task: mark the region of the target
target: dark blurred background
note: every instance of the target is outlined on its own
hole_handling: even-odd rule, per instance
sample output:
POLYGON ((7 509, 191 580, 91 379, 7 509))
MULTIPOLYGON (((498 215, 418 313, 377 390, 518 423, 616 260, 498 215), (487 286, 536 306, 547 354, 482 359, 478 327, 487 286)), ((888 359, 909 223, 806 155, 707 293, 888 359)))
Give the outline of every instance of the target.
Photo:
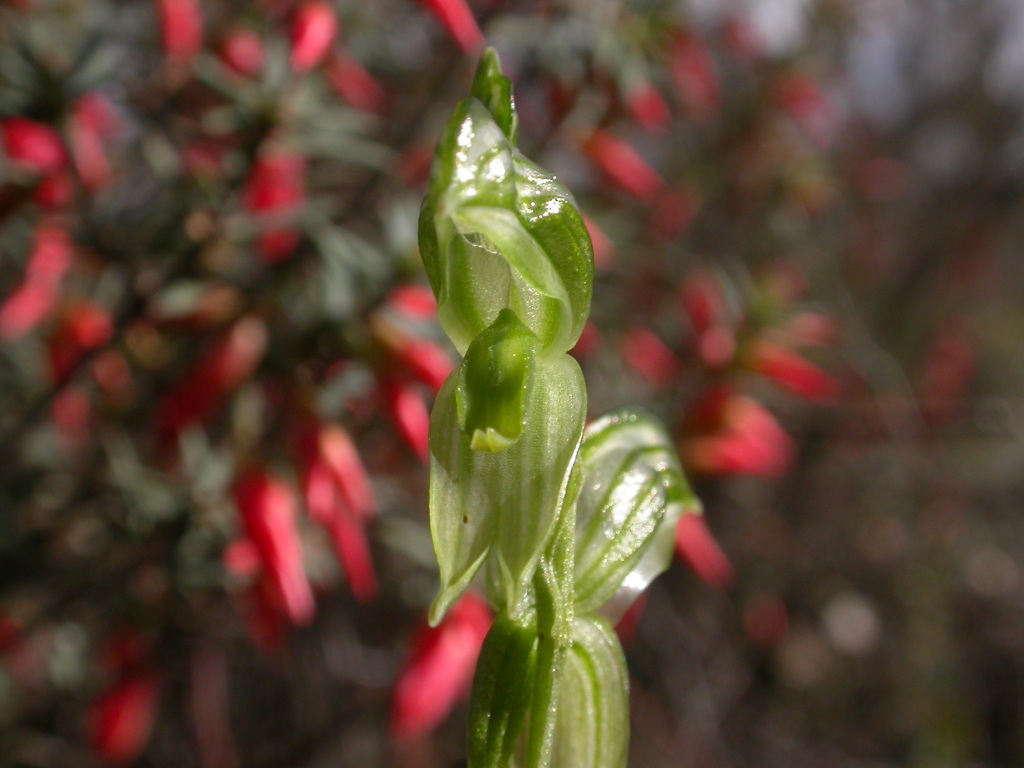
POLYGON ((677 561, 619 626, 632 671, 632 768, 1024 766, 1024 259, 1024 5, 1014 0, 260 0, 0 0, 0 766, 444 767, 464 765, 465 691, 488 617, 475 597, 436 631, 423 623, 437 580, 427 524, 426 420, 431 399, 457 358, 439 329, 416 249, 416 221, 435 141, 469 81, 483 40, 497 48, 516 89, 524 153, 560 174, 589 220, 597 264, 592 321, 575 352, 588 378, 591 417, 625 404, 644 404, 667 422, 707 514, 677 531, 677 561))

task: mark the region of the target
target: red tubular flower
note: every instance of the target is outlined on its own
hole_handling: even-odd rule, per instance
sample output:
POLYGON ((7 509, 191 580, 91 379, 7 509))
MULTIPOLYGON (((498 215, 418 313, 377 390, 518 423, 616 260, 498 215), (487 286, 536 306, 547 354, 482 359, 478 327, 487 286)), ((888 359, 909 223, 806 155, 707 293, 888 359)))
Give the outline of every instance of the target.
POLYGON ((428 320, 437 317, 437 303, 433 292, 428 286, 416 284, 409 284, 400 286, 392 291, 388 299, 388 305, 395 310, 404 314, 411 318, 419 320, 428 320))
POLYGON ((111 171, 104 144, 104 139, 116 133, 119 127, 119 122, 111 106, 101 94, 91 93, 82 97, 75 103, 69 129, 72 154, 76 169, 86 189, 92 191, 99 189, 109 181, 111 171))
POLYGON ((260 157, 253 166, 243 194, 244 207, 259 223, 262 230, 257 242, 257 248, 267 262, 274 263, 290 256, 298 243, 300 236, 294 227, 295 215, 306 198, 305 171, 306 167, 305 160, 299 156, 282 150, 260 157))
POLYGON ((664 239, 673 239, 679 237, 686 231, 697 214, 700 206, 700 198, 694 190, 686 186, 673 189, 665 190, 658 198, 650 222, 652 229, 664 239))
POLYGON ((337 18, 329 3, 320 1, 306 2, 297 9, 291 31, 291 70, 296 73, 304 73, 319 65, 331 48, 338 30, 337 18))
POLYGON ((468 5, 465 0, 419 0, 437 18, 448 32, 466 53, 473 54, 484 46, 484 37, 468 5))
POLYGON ((663 132, 671 122, 671 115, 662 93, 651 83, 645 80, 628 95, 627 105, 630 112, 638 124, 647 131, 654 133, 663 132))
POLYGON ((603 344, 603 339, 599 331, 592 321, 588 320, 585 324, 583 329, 577 342, 570 352, 576 359, 581 360, 586 358, 592 354, 603 344))
POLYGON ((682 454, 693 469, 709 474, 744 474, 777 477, 784 473, 789 464, 793 449, 791 441, 773 416, 757 402, 749 398, 735 395, 723 389, 713 391, 698 406, 695 421, 698 435, 687 440, 682 454))
POLYGON ((731 564, 709 530, 703 515, 685 514, 680 519, 676 533, 676 552, 699 577, 712 587, 724 589, 733 584, 734 572, 731 564))
POLYGON ((817 401, 828 399, 836 395, 838 391, 838 384, 833 378, 790 349, 774 342, 762 340, 756 343, 752 350, 750 362, 751 369, 771 379, 792 393, 807 399, 817 401))
POLYGON ((93 749, 107 761, 116 765, 122 765, 132 762, 141 754, 149 739, 158 712, 161 684, 159 676, 153 672, 136 672, 127 674, 97 700, 93 706, 90 719, 90 741, 93 749))
POLYGON ((375 504, 367 474, 357 451, 348 434, 338 425, 319 426, 312 423, 304 428, 300 437, 299 450, 303 493, 310 516, 328 531, 339 562, 343 568, 353 593, 361 601, 372 599, 377 594, 377 582, 364 529, 365 520, 375 512, 375 504))
POLYGON ((656 386, 663 386, 673 379, 679 369, 679 361, 675 354, 652 332, 643 328, 634 328, 629 330, 623 340, 621 349, 624 360, 643 377, 656 386))
POLYGON ((406 341, 396 352, 397 357, 400 367, 414 379, 423 383, 436 393, 444 383, 455 366, 448 353, 436 344, 427 340, 411 338, 406 341))
POLYGON ((64 382, 73 372, 82 357, 106 343, 113 334, 113 323, 108 311, 99 305, 88 302, 80 302, 70 306, 64 313, 59 325, 50 338, 49 349, 51 372, 57 382, 64 382))
POLYGON ((624 192, 645 202, 652 202, 665 188, 665 182, 657 172, 625 141, 606 131, 598 129, 584 142, 583 150, 608 181, 624 192))
POLYGON ((60 282, 70 263, 72 255, 71 242, 62 228, 50 223, 43 223, 36 231, 32 249, 21 285, 0 306, 0 338, 11 340, 19 338, 29 331, 50 313, 56 302, 60 282))
POLYGON ((811 77, 799 72, 793 72, 777 80, 774 89, 774 97, 780 109, 788 115, 807 136, 823 148, 829 147, 834 137, 837 125, 835 112, 819 86, 811 77))
POLYGON ((592 219, 584 215, 583 217, 584 223, 590 236, 594 255, 594 264, 596 269, 603 269, 609 267, 614 260, 615 252, 615 247, 613 243, 597 225, 592 219))
POLYGON ((179 65, 189 63, 201 49, 203 41, 202 14, 199 0, 157 0, 159 18, 161 26, 163 51, 169 60, 179 65))
POLYGON ((262 71, 264 63, 264 47, 261 38, 252 31, 244 29, 236 29, 229 33, 223 40, 219 50, 221 59, 226 66, 235 73, 244 77, 257 77, 262 71))
POLYGON ((670 71, 681 101, 689 116, 699 122, 706 122, 715 116, 720 110, 721 94, 714 61, 708 48, 700 38, 688 31, 680 31, 675 35, 669 55, 670 71))
POLYGON ((58 173, 66 167, 67 153, 58 132, 50 126, 22 117, 12 117, 0 121, 0 134, 5 154, 15 167, 31 173, 46 175, 58 173))
POLYGON ((704 364, 712 368, 724 366, 732 360, 736 349, 734 334, 728 326, 725 305, 718 282, 709 275, 694 275, 681 286, 680 297, 683 310, 690 322, 696 337, 696 344, 699 357, 704 364))
POLYGON ((60 391, 51 403, 51 411, 57 432, 63 445, 70 450, 78 449, 85 445, 89 439, 92 416, 92 404, 89 397, 81 387, 69 386, 60 391))
POLYGON ((238 478, 234 487, 234 498, 246 533, 257 549, 274 591, 275 597, 284 613, 295 625, 305 625, 312 621, 315 611, 315 605, 311 589, 305 573, 301 547, 296 526, 296 511, 294 497, 290 488, 282 481, 261 468, 248 471, 238 478))
POLYGON ((369 112, 377 112, 383 107, 385 94, 383 89, 368 71, 353 57, 342 51, 337 51, 330 59, 327 70, 327 76, 332 86, 341 98, 357 109, 369 112))
POLYGON ((380 382, 380 393, 385 410, 389 413, 404 440, 425 464, 429 459, 429 412, 423 399, 412 384, 389 379, 380 382))
POLYGON ((443 622, 436 628, 422 627, 413 642, 410 656, 400 674, 394 694, 392 710, 392 729, 397 738, 405 740, 425 735, 443 722, 458 699, 468 691, 479 652, 491 624, 491 616, 486 604, 472 593, 467 593, 451 610, 443 622))
POLYGON ((195 366, 164 399, 157 411, 157 430, 161 444, 165 446, 174 440, 182 430, 207 418, 224 396, 248 378, 261 360, 266 349, 267 331, 263 322, 253 317, 247 317, 238 321, 216 342, 205 351, 195 366))
POLYGON ((975 348, 968 329, 961 317, 953 317, 940 326, 925 355, 924 365, 919 382, 919 396, 924 416, 932 426, 941 427, 956 419, 963 411, 976 366, 975 348))

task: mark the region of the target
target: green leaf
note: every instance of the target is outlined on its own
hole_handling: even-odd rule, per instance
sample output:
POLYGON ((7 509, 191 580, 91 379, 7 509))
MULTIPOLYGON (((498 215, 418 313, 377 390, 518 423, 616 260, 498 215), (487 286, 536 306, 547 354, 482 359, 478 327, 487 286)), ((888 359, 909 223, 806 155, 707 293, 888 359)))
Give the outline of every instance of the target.
POLYGON ((473 450, 468 436, 460 429, 456 393, 459 375, 449 377, 435 401, 430 430, 431 462, 430 496, 431 530, 441 573, 441 590, 431 610, 431 623, 437 623, 470 582, 489 554, 499 588, 488 595, 499 611, 519 605, 527 593, 539 558, 550 538, 569 484, 570 472, 582 435, 587 400, 582 373, 572 357, 566 356, 538 363, 524 401, 524 428, 518 441, 498 454, 473 450))
POLYGON ((646 412, 625 409, 602 417, 587 428, 579 457, 582 487, 577 504, 577 556, 575 569, 576 605, 578 613, 600 612, 615 621, 657 575, 664 571, 671 559, 676 525, 682 513, 699 509, 699 503, 686 482, 671 438, 657 419, 646 412))
POLYGON ((533 623, 520 624, 501 614, 496 619, 482 647, 475 673, 470 701, 469 753, 469 768, 503 768, 509 763, 528 712, 528 706, 533 690, 537 644, 537 630, 533 623))
POLYGON ((437 149, 429 192, 421 210, 419 231, 421 251, 429 281, 437 297, 440 324, 463 355, 471 341, 492 324, 501 310, 508 308, 539 338, 543 355, 552 356, 566 352, 576 343, 589 312, 593 273, 593 255, 589 236, 570 193, 549 173, 527 160, 516 150, 488 107, 475 97, 460 102, 437 149))
POLYGON ((518 139, 518 117, 514 104, 511 81, 503 75, 498 54, 493 48, 487 48, 482 55, 471 88, 471 95, 480 101, 490 112, 499 126, 512 144, 516 146, 518 139))
POLYGON ((629 723, 628 695, 629 681, 625 660, 615 633, 604 620, 594 617, 576 618, 574 625, 574 640, 563 670, 550 768, 625 768, 628 755, 629 723))
POLYGON ((532 385, 536 358, 537 338, 508 310, 503 310, 493 324, 472 342, 459 369, 457 389, 455 393, 460 430, 469 437, 472 450, 496 452, 506 449, 520 438, 525 424, 524 403, 532 385))

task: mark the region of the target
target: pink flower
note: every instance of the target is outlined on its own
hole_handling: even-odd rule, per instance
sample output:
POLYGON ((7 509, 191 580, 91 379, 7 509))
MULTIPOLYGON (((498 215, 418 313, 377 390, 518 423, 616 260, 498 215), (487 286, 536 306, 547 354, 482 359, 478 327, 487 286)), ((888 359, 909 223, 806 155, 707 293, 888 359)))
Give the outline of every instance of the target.
POLYGON ((97 700, 92 707, 90 722, 90 741, 93 749, 107 761, 116 765, 123 765, 131 762, 141 755, 149 739, 158 712, 161 684, 159 676, 153 672, 136 672, 126 674, 97 700))
POLYGON ((789 438, 775 419, 765 408, 752 399, 736 395, 724 389, 711 391, 698 406, 694 426, 697 435, 685 439, 683 457, 692 468, 700 472, 719 475, 744 474, 777 477, 785 472, 791 459, 793 448, 789 438))
POLYGON ((924 416, 932 426, 940 427, 948 424, 963 412, 976 368, 976 353, 969 330, 961 317, 952 317, 940 325, 925 353, 924 366, 919 379, 919 397, 924 416))
POLYGON ((174 440, 183 429, 207 419, 225 395, 245 381, 253 372, 262 358, 266 348, 267 330, 262 321, 253 317, 247 317, 238 321, 219 339, 206 349, 196 364, 164 399, 158 408, 156 417, 157 431, 162 445, 166 446, 174 440))
POLYGON ((300 236, 293 225, 297 212, 306 199, 305 169, 307 165, 302 157, 288 152, 280 151, 260 157, 252 168, 243 193, 244 207, 262 227, 256 246, 266 262, 275 263, 290 256, 299 242, 300 236))
POLYGON ((384 90, 359 61, 342 51, 337 51, 330 59, 327 70, 327 76, 332 86, 341 98, 357 109, 369 112, 379 112, 383 106, 385 97, 384 90))
POLYGON ((799 72, 793 72, 784 76, 777 81, 774 88, 774 97, 781 110, 787 114, 805 134, 823 148, 828 147, 834 138, 838 125, 837 116, 818 84, 811 77, 799 72))
POLYGON ((652 229, 664 239, 673 239, 681 236, 689 227, 700 207, 700 200, 696 192, 689 187, 683 186, 675 189, 668 189, 658 196, 650 222, 652 229))
POLYGON ((596 351, 603 343, 603 339, 599 331, 592 321, 587 320, 576 344, 570 352, 573 356, 579 360, 585 359, 596 351))
POLYGON ((410 656, 399 676, 394 694, 392 710, 392 730, 399 739, 412 739, 429 733, 447 717, 456 701, 468 691, 479 652, 491 624, 491 615, 483 600, 468 592, 451 610, 442 623, 434 628, 423 626, 413 642, 410 656))
POLYGON ((113 334, 113 322, 108 311, 102 306, 89 302, 82 301, 71 305, 65 311, 58 326, 49 340, 49 352, 51 371, 57 382, 64 382, 74 371, 80 360, 90 352, 104 345, 113 334))
POLYGON ((637 327, 629 330, 623 340, 621 349, 623 357, 627 364, 655 386, 664 386, 676 376, 680 367, 678 357, 656 335, 647 329, 637 327))
POLYGON ((703 515, 685 514, 680 519, 676 533, 676 552, 699 577, 712 587, 724 589, 733 584, 734 572, 731 564, 708 528, 703 515))
POLYGON ((0 306, 0 337, 11 340, 19 338, 32 329, 47 316, 55 305, 61 280, 71 262, 72 254, 71 243, 65 231, 54 224, 43 222, 36 231, 22 283, 0 306))
POLYGON ((474 53, 484 46, 484 37, 470 9, 465 0, 419 0, 435 16, 466 53, 474 53))
POLYGON ((189 63, 201 49, 203 41, 202 14, 199 0, 157 0, 162 36, 163 51, 169 60, 179 65, 189 63))
POLYGON ((449 354, 435 343, 421 339, 409 338, 396 352, 397 361, 400 368, 414 379, 424 384, 436 393, 444 383, 455 366, 449 354))
POLYGON ((609 267, 614 260, 615 252, 615 247, 611 240, 605 234, 592 219, 584 215, 583 220, 591 240, 594 256, 594 264, 596 269, 603 269, 609 267))
POLYGON ((429 320, 437 317, 437 303, 432 290, 427 286, 415 284, 406 284, 394 289, 388 297, 388 305, 392 308, 413 319, 420 320, 429 320))
POLYGON ((304 625, 313 620, 315 605, 311 589, 305 573, 302 551, 296 526, 296 512, 294 495, 288 485, 262 468, 254 468, 241 475, 235 483, 233 494, 246 534, 256 547, 273 589, 274 595, 285 615, 296 625, 304 625))
POLYGON ((372 599, 377 593, 377 582, 364 529, 365 521, 375 512, 375 503, 367 474, 357 451, 348 434, 339 426, 310 424, 303 428, 299 441, 299 448, 303 495, 311 518, 327 530, 339 561, 343 568, 353 593, 361 601, 372 599))
POLYGON ((680 295, 683 311, 688 318, 695 334, 698 355, 703 363, 710 368, 719 368, 727 364, 733 359, 736 350, 735 337, 729 325, 725 303, 718 282, 711 275, 698 274, 687 280, 681 287, 680 295))
POLYGON ((304 73, 314 68, 325 58, 331 47, 337 34, 338 26, 337 17, 328 2, 315 1, 302 4, 296 11, 291 32, 291 66, 293 72, 304 73))
POLYGON ((220 47, 220 56, 222 61, 230 70, 243 77, 257 77, 262 71, 265 59, 263 42, 257 34, 247 29, 236 29, 229 33, 223 40, 220 47))
POLYGON ((671 117, 668 106, 660 91, 648 81, 644 81, 629 93, 627 105, 631 114, 638 124, 646 130, 653 133, 662 132, 667 128, 671 121, 671 117))
POLYGON ((104 139, 116 133, 119 127, 119 120, 104 97, 96 93, 91 93, 80 98, 75 104, 69 128, 71 148, 75 166, 85 188, 90 191, 98 190, 109 181, 111 172, 104 145, 104 139))
POLYGON ((67 153, 59 134, 50 126, 22 117, 12 117, 0 121, 0 135, 5 153, 14 166, 29 172, 44 175, 53 174, 65 169, 67 161, 67 153))
POLYGON ((771 379, 792 393, 810 400, 818 401, 830 398, 838 393, 838 384, 833 378, 790 349, 774 342, 762 340, 756 343, 752 350, 749 364, 751 369, 771 379))
POLYGON ((755 595, 748 601, 743 609, 742 616, 744 629, 751 642, 760 647, 769 648, 776 645, 784 638, 789 628, 789 617, 786 605, 778 596, 769 594, 755 595))
POLYGON ((708 48, 700 38, 687 31, 679 31, 674 38, 669 55, 669 67, 681 101, 688 114, 697 122, 704 123, 714 117, 720 110, 721 95, 714 61, 708 48))
POLYGON ((56 429, 62 443, 70 450, 78 449, 85 445, 89 439, 92 416, 92 404, 87 394, 81 387, 69 386, 60 391, 51 403, 51 411, 56 429))
POLYGON ((380 382, 380 393, 385 410, 389 413, 404 440, 425 464, 429 459, 429 413, 426 404, 414 386, 408 383, 388 378, 380 382))
POLYGON ((665 189, 665 182, 657 172, 630 145, 620 138, 599 128, 586 140, 583 146, 584 151, 609 182, 624 192, 645 202, 653 202, 657 195, 665 189))

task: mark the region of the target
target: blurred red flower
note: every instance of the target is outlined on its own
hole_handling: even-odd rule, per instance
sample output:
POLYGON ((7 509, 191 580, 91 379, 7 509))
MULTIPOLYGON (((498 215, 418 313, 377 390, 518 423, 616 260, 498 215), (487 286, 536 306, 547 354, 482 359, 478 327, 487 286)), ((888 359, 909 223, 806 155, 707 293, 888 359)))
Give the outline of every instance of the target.
POLYGON ((622 191, 645 202, 653 202, 656 196, 664 190, 665 182, 661 177, 640 155, 635 149, 622 139, 602 129, 598 129, 584 142, 583 149, 591 161, 610 183, 622 191))
POLYGON ((306 200, 305 159, 293 153, 282 150, 278 150, 260 157, 253 166, 243 194, 244 207, 260 226, 260 233, 257 239, 257 248, 266 262, 275 263, 290 256, 299 242, 300 236, 294 225, 297 211, 306 200))
POLYGON ((43 175, 57 173, 65 168, 67 161, 67 153, 59 133, 51 126, 22 117, 11 117, 0 121, 0 134, 6 156, 16 167, 29 172, 43 175))
POLYGON ((421 395, 412 384, 388 377, 381 380, 379 390, 384 409, 390 415, 403 439, 425 464, 429 459, 429 411, 421 395))
POLYGON ((343 51, 337 51, 332 55, 327 68, 327 76, 332 86, 341 98, 348 102, 354 108, 369 112, 377 112, 383 107, 385 96, 384 90, 358 60, 343 51))
POLYGON ((310 423, 302 429, 299 439, 299 460, 303 494, 310 517, 327 530, 339 561, 344 570, 354 595, 361 601, 372 599, 377 593, 377 582, 364 529, 365 521, 375 512, 375 504, 366 470, 350 437, 340 426, 310 423))
POLYGON ((201 6, 199 0, 157 0, 162 36, 163 52, 174 64, 184 64, 190 62, 201 49, 203 41, 203 26, 201 6))
POLYGON ((257 77, 262 71, 265 59, 263 42, 255 32, 245 29, 237 29, 228 33, 222 41, 219 50, 221 59, 228 68, 237 74, 246 77, 257 77))
POLYGON ((236 481, 233 491, 235 502, 247 536, 254 544, 273 587, 274 595, 285 615, 296 625, 305 625, 312 621, 315 611, 313 595, 305 572, 301 546, 296 525, 296 508, 294 494, 285 482, 261 468, 253 468, 242 474, 236 481))
POLYGON ((90 717, 90 742, 94 750, 110 763, 122 765, 132 762, 141 754, 149 739, 158 712, 161 686, 160 679, 156 672, 128 672, 93 704, 90 717))
POLYGON ((491 614, 483 600, 471 593, 466 593, 437 627, 423 626, 414 639, 410 655, 399 676, 394 693, 392 712, 392 729, 397 738, 405 740, 425 735, 440 724, 449 714, 456 701, 468 691, 479 652, 491 624, 491 614))
POLYGON ((771 379, 790 392, 806 399, 817 401, 828 399, 838 394, 839 385, 833 378, 792 350, 772 341, 762 340, 755 343, 750 352, 749 365, 751 369, 771 379))
POLYGON ((468 5, 465 0, 419 0, 435 16, 466 53, 474 53, 484 46, 484 37, 468 5))
POLYGON ((676 552, 699 577, 712 587, 724 589, 730 586, 734 578, 734 572, 731 564, 708 528, 703 515, 685 514, 680 518, 677 528, 675 544, 676 552))
POLYGON ((785 472, 792 457, 793 449, 791 440, 769 411, 753 399, 734 394, 726 389, 716 389, 706 395, 694 410, 693 428, 695 434, 684 439, 681 453, 685 461, 696 471, 717 475, 745 474, 777 477, 785 472))
POLYGON ((58 325, 49 339, 49 352, 51 372, 56 382, 64 382, 74 371, 80 360, 87 354, 103 345, 111 338, 114 328, 112 319, 106 308, 88 301, 79 301, 70 305, 64 310, 58 325))
POLYGON ((267 331, 263 322, 255 317, 245 317, 236 322, 227 332, 204 352, 196 364, 163 400, 157 410, 157 431, 161 445, 167 447, 183 429, 206 420, 225 395, 246 380, 252 373, 262 358, 267 345, 267 331))
POLYGON ((61 280, 72 260, 72 248, 70 239, 62 228, 53 222, 45 221, 37 227, 33 240, 32 250, 29 256, 22 282, 0 305, 0 337, 11 340, 19 338, 32 329, 50 313, 56 303, 61 280))
POLYGON ((292 71, 298 73, 307 72, 321 63, 330 50, 338 31, 338 21, 333 9, 329 3, 316 1, 303 3, 296 11, 291 30, 291 63, 292 71))

